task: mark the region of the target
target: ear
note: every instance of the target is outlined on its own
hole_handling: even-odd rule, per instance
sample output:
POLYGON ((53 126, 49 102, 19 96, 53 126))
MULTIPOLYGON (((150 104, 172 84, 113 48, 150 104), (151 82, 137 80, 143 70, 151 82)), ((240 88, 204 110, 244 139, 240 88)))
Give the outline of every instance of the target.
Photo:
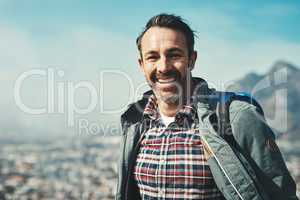
POLYGON ((144 66, 143 59, 140 57, 138 60, 139 66, 142 71, 143 73, 144 71, 144 66))
POLYGON ((197 51, 193 51, 190 57, 189 64, 190 71, 192 71, 194 69, 195 63, 197 59, 197 51))

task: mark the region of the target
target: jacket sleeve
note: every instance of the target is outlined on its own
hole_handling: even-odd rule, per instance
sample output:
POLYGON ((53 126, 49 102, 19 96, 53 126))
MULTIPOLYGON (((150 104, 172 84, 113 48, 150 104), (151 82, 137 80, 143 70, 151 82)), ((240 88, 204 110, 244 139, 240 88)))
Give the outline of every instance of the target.
POLYGON ((118 169, 117 186, 115 196, 115 200, 120 200, 122 199, 122 195, 124 188, 124 175, 126 170, 125 166, 123 162, 124 158, 124 150, 125 146, 126 136, 125 134, 122 134, 122 137, 120 143, 119 154, 118 169))
POLYGON ((263 116, 258 111, 257 107, 248 103, 239 101, 233 101, 230 106, 230 118, 232 130, 235 139, 238 144, 250 158, 250 163, 263 186, 272 199, 277 199, 296 200, 296 185, 289 172, 279 149, 275 142, 274 134, 270 127, 267 124, 263 116))

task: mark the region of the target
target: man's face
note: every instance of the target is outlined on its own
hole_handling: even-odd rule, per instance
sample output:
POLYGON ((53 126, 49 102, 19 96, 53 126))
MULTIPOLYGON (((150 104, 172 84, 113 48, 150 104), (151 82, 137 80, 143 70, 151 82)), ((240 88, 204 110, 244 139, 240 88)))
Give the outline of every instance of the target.
POLYGON ((187 43, 184 34, 173 29, 161 27, 151 27, 144 35, 141 42, 141 57, 139 60, 139 64, 143 71, 147 81, 158 99, 168 102, 173 101, 177 101, 180 96, 186 92, 187 81, 187 77, 190 76, 197 56, 196 52, 192 52, 189 57, 187 43))

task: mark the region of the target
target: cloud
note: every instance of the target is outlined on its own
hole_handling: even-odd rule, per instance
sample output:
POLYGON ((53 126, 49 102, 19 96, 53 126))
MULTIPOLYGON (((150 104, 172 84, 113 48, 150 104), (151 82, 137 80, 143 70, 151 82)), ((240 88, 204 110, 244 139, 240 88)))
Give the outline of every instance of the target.
POLYGON ((87 71, 92 67, 102 68, 114 66, 115 67, 122 68, 132 62, 135 57, 136 52, 134 46, 133 47, 134 41, 133 40, 116 33, 106 32, 96 28, 84 26, 82 27, 79 26, 65 32, 58 36, 48 39, 47 44, 39 46, 42 62, 49 65, 51 63, 56 66, 66 67, 70 67, 74 70, 87 71), (87 70, 81 70, 84 68, 87 70))
POLYGON ((28 33, 24 32, 12 27, 7 24, 3 23, 0 20, 0 37, 1 41, 0 50, 0 65, 1 69, 6 68, 24 68, 24 66, 35 66, 38 64, 36 52, 28 35, 28 33))
POLYGON ((199 56, 195 70, 195 74, 202 75, 213 82, 220 84, 226 84, 226 82, 236 79, 251 71, 262 73, 266 72, 268 69, 275 61, 283 59, 297 64, 300 63, 300 59, 298 55, 300 51, 300 44, 277 40, 276 39, 264 40, 256 40, 249 42, 243 41, 245 42, 220 39, 205 35, 197 42, 199 56))
MULTIPOLYGON (((34 115, 23 113, 17 106, 14 99, 14 88, 15 82, 21 73, 34 69, 47 70, 48 67, 55 70, 55 76, 54 89, 57 93, 57 86, 58 82, 63 83, 65 90, 65 98, 67 95, 67 84, 71 83, 75 85, 82 81, 86 81, 94 85, 98 95, 98 99, 103 98, 99 92, 101 85, 100 75, 102 70, 121 70, 135 75, 138 69, 136 59, 136 50, 134 45, 134 41, 121 35, 106 32, 95 28, 87 27, 78 27, 58 35, 53 36, 47 39, 43 38, 34 38, 24 31, 3 24, 0 28, 0 36, 2 41, 0 49, 0 80, 2 81, 0 86, 2 93, 0 101, 1 105, 1 110, 5 110, 0 115, 0 125, 3 129, 0 135, 10 135, 13 137, 28 135, 35 135, 41 138, 62 135, 72 135, 76 134, 75 126, 70 128, 67 124, 67 111, 62 114, 48 114, 34 115), (60 70, 64 70, 64 77, 59 77, 56 73, 60 70)), ((129 83, 122 75, 116 78, 116 74, 110 73, 106 73, 105 79, 105 106, 109 109, 117 108, 121 105, 128 104, 128 93, 129 83)), ((27 105, 34 107, 44 106, 47 102, 47 77, 43 76, 31 77, 22 84, 21 96, 27 105)), ((119 120, 119 114, 111 115, 99 113, 99 100, 94 111, 86 115, 75 115, 75 121, 79 117, 88 118, 92 120, 101 119, 101 124, 119 120)), ((77 106, 86 106, 89 102, 88 91, 83 92, 78 90, 75 96, 75 102, 77 106)), ((55 105, 57 108, 57 94, 55 92, 55 105)), ((65 99, 64 104, 66 108, 69 99, 65 99)))

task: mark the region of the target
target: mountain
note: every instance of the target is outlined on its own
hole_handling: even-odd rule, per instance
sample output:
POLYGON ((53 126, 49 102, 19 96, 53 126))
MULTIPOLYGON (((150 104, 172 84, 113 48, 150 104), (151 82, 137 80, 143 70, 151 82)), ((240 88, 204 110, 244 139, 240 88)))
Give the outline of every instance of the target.
POLYGON ((267 121, 273 129, 280 137, 293 140, 295 139, 300 140, 300 70, 298 67, 285 61, 278 61, 273 64, 268 72, 264 74, 250 73, 235 82, 226 89, 229 91, 240 91, 247 92, 257 100, 263 107, 267 121))

